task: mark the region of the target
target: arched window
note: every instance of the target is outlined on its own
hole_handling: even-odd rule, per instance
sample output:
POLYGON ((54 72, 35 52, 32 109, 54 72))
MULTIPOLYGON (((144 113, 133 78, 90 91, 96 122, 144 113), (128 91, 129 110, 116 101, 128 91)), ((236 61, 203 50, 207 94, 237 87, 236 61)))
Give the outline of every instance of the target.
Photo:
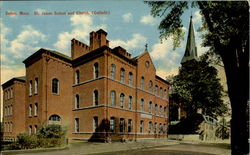
POLYGON ((35 78, 35 87, 34 94, 38 94, 38 78, 35 78))
POLYGON ((123 84, 125 81, 125 72, 124 68, 121 68, 120 73, 120 80, 123 84))
POLYGON ((120 118, 120 132, 124 132, 125 130, 125 119, 124 118, 120 118))
POLYGON ((164 97, 166 100, 168 96, 167 95, 167 91, 168 90, 164 89, 164 97))
POLYGON ((125 95, 122 93, 120 96, 120 107, 123 108, 124 108, 124 101, 125 95))
POLYGON ((75 99, 75 109, 78 109, 80 106, 80 98, 78 94, 76 94, 75 99))
POLYGON ((97 131, 98 127, 98 117, 96 116, 94 117, 93 118, 93 130, 94 132, 97 131))
POLYGON ((13 88, 11 88, 10 91, 10 98, 13 98, 13 88))
POLYGON ((133 109, 132 108, 132 104, 133 100, 132 102, 132 96, 129 96, 129 110, 133 109))
POLYGON ((143 76, 141 78, 141 89, 144 89, 145 83, 145 81, 143 80, 145 80, 143 76))
POLYGON ((144 99, 141 99, 140 110, 143 111, 144 111, 144 99))
POLYGON ((158 106, 159 105, 155 104, 155 115, 159 114, 158 113, 158 106))
POLYGON ((94 79, 98 78, 99 76, 99 70, 98 65, 99 67, 98 63, 95 63, 94 66, 94 79))
POLYGON ((133 76, 132 72, 129 72, 129 85, 131 85, 132 87, 133 83, 133 76))
POLYGON ((33 116, 32 115, 32 104, 30 104, 29 107, 29 117, 33 116))
POLYGON ((115 74, 116 68, 115 64, 111 64, 111 78, 114 79, 115 79, 115 74))
POLYGON ((38 112, 38 104, 36 102, 34 105, 34 116, 37 116, 38 112))
POLYGON ((52 80, 52 93, 55 94, 59 94, 59 80, 55 78, 53 79, 52 80))
POLYGON ((160 89, 160 97, 163 97, 163 90, 161 86, 160 89))
POLYGON ((159 115, 162 116, 163 111, 162 106, 160 106, 160 109, 159 112, 160 110, 159 115))
POLYGON ((33 95, 32 94, 32 79, 29 83, 29 96, 33 95))
POLYGON ((80 82, 80 74, 79 70, 76 70, 75 75, 75 84, 79 84, 80 82))
POLYGON ((75 132, 78 133, 79 131, 79 118, 75 118, 75 132))
POLYGON ((33 134, 32 133, 32 126, 30 124, 29 129, 29 135, 33 134))
POLYGON ((153 83, 150 79, 149 84, 149 90, 152 94, 153 92, 153 83))
POLYGON ((96 106, 98 105, 98 91, 96 89, 93 93, 93 105, 96 106))
POLYGON ((114 106, 115 108, 116 104, 116 92, 115 91, 111 91, 110 98, 111 106, 114 106))
POLYGON ((152 133, 152 129, 153 125, 151 121, 149 123, 149 133, 152 133))
POLYGON ((149 105, 149 112, 152 113, 152 102, 150 100, 149 105))
POLYGON ((53 114, 55 115, 51 115, 49 118, 49 124, 60 124, 61 120, 61 117, 59 115, 53 114))
POLYGON ((144 128, 144 121, 142 119, 140 122, 140 133, 143 133, 144 131, 143 132, 144 128))
POLYGON ((156 84, 155 89, 155 95, 158 96, 158 86, 156 84))

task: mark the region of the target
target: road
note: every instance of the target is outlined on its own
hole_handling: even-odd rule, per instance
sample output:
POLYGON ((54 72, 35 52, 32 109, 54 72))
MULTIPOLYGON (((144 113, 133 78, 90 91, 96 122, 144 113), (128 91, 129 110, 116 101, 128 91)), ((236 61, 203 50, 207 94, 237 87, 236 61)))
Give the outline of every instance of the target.
MULTIPOLYGON (((93 143, 78 141, 70 143, 68 149, 52 151, 48 150, 39 151, 35 152, 34 151, 30 152, 18 152, 19 155, 76 155, 93 154, 102 155, 111 155, 109 154, 118 155, 174 155, 230 155, 231 151, 228 144, 219 144, 197 143, 186 142, 180 141, 176 141, 163 140, 159 141, 155 141, 135 142, 130 142, 122 143, 118 142, 110 143, 93 143)), ((14 154, 12 153, 2 153, 5 154, 14 154)))

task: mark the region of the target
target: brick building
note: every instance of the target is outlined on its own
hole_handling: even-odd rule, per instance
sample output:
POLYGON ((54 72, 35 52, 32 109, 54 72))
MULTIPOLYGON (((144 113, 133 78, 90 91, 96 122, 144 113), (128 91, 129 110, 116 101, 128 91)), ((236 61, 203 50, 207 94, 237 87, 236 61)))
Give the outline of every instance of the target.
POLYGON ((14 117, 7 116, 8 110, 4 110, 4 126, 12 126, 13 130, 20 123, 22 127, 16 132, 8 132, 11 130, 4 130, 4 137, 14 137, 21 132, 35 133, 41 124, 52 123, 62 124, 67 127, 68 131, 67 136, 73 139, 84 139, 89 140, 104 139, 106 140, 127 139, 165 137, 167 133, 168 119, 168 101, 169 83, 163 79, 156 75, 156 70, 147 49, 139 56, 132 58, 130 54, 126 50, 119 46, 112 49, 109 47, 109 43, 106 32, 101 29, 90 33, 90 42, 89 46, 75 39, 71 39, 71 58, 58 52, 42 48, 23 61, 26 67, 26 75, 25 79, 15 78, 3 84, 3 88, 4 94, 8 94, 9 91, 13 90, 13 99, 7 99, 3 101, 4 107, 10 107, 13 109, 23 109, 23 112, 13 111, 13 116, 21 116, 18 120, 14 117), (16 85, 15 81, 19 82, 21 87, 16 90, 16 85), (16 93, 20 88, 22 93, 16 93), (22 101, 17 103, 14 101, 22 101))

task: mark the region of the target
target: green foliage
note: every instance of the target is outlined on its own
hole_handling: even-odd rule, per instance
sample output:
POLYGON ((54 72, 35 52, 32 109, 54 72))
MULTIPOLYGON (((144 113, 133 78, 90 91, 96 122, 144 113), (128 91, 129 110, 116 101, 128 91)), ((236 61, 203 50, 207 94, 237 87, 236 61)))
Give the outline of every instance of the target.
POLYGON ((189 115, 196 113, 197 109, 202 109, 203 114, 208 115, 213 117, 221 115, 227 111, 227 109, 222 100, 223 94, 223 88, 220 83, 220 79, 217 76, 217 70, 206 61, 208 57, 203 56, 200 61, 189 61, 183 64, 179 71, 179 74, 173 78, 172 88, 172 92, 171 96, 177 103, 181 103, 184 108, 187 112, 188 116, 189 115))
POLYGON ((40 138, 60 138, 65 136, 66 132, 62 127, 61 125, 55 124, 48 124, 50 125, 43 126, 38 129, 38 134, 36 135, 40 138))
POLYGON ((17 142, 12 143, 9 147, 8 149, 16 149, 14 150, 23 149, 31 149, 39 147, 43 147, 45 148, 59 146, 63 144, 65 140, 65 136, 66 130, 63 129, 61 125, 54 124, 51 124, 47 125, 40 127, 37 134, 34 134, 30 135, 27 133, 22 133, 17 136, 17 142))

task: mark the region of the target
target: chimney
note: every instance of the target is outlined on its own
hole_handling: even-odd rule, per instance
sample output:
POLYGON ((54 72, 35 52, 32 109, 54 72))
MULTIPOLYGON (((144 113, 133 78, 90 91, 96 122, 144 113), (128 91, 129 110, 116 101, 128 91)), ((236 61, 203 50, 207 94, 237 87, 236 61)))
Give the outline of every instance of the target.
POLYGON ((88 46, 85 44, 75 39, 72 39, 71 42, 71 56, 72 60, 77 58, 88 53, 90 50, 89 46, 88 46))
POLYGON ((90 50, 94 50, 105 45, 108 46, 109 46, 109 42, 106 38, 107 34, 108 33, 103 30, 101 29, 95 32, 94 31, 90 33, 90 50))

